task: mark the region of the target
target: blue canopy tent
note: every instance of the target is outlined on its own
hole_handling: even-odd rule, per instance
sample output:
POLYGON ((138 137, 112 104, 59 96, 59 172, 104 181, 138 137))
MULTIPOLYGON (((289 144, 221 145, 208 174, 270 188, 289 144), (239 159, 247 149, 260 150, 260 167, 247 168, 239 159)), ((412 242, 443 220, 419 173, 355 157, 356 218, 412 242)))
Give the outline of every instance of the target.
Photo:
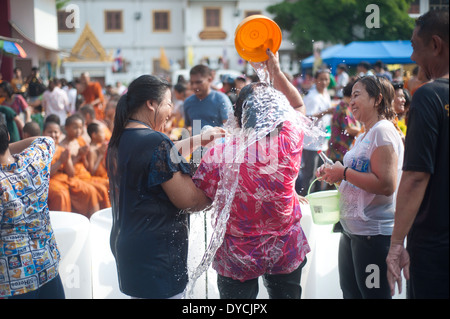
MULTIPOLYGON (((332 69, 333 73, 335 73, 338 64, 343 63, 350 65, 356 65, 362 61, 366 61, 372 64, 379 60, 380 60, 386 64, 409 64, 414 63, 410 58, 412 51, 411 41, 407 40, 399 40, 397 41, 355 41, 350 43, 344 47, 333 49, 335 47, 331 47, 331 53, 325 54, 326 49, 322 51, 321 57, 323 62, 329 65, 332 69)), ((314 61, 314 56, 312 56, 302 61, 302 68, 312 68, 314 61), (310 60, 307 59, 313 59, 311 64, 310 60)))
MULTIPOLYGON (((334 54, 340 50, 342 50, 345 46, 341 44, 337 44, 326 48, 321 51, 321 56, 322 60, 327 59, 333 56, 333 54, 334 54)), ((315 58, 314 55, 312 55, 302 61, 302 68, 307 68, 305 69, 311 68, 313 67, 315 58)))

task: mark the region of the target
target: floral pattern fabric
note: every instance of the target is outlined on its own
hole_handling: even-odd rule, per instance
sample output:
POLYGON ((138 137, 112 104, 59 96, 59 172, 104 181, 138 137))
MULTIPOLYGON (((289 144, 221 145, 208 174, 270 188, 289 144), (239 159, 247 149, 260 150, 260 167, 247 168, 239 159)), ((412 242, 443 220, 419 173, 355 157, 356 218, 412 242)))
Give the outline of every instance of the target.
POLYGON ((347 127, 352 126, 356 126, 357 122, 349 108, 348 104, 342 101, 336 108, 333 114, 331 125, 331 137, 329 141, 329 147, 327 151, 327 156, 334 161, 341 161, 342 163, 345 154, 350 148, 354 140, 354 137, 349 135, 346 131, 347 127))

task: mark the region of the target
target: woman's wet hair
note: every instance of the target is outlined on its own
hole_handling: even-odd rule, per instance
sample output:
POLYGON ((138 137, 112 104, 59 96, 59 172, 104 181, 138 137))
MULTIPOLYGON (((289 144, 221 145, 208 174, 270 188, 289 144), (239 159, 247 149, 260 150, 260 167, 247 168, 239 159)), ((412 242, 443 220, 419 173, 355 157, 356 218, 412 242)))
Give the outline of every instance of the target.
POLYGON ((374 98, 377 102, 381 93, 381 99, 380 103, 376 106, 378 114, 382 116, 388 120, 392 120, 395 116, 395 112, 393 106, 393 102, 395 94, 394 88, 390 81, 384 77, 379 77, 370 75, 362 77, 356 79, 355 84, 359 82, 363 84, 369 96, 374 98))
POLYGON ((233 105, 234 115, 240 128, 241 127, 243 126, 242 119, 243 113, 246 106, 246 102, 255 91, 258 88, 263 87, 267 87, 268 85, 267 83, 263 82, 254 82, 247 85, 243 88, 242 88, 240 92, 237 100, 235 104, 233 105))

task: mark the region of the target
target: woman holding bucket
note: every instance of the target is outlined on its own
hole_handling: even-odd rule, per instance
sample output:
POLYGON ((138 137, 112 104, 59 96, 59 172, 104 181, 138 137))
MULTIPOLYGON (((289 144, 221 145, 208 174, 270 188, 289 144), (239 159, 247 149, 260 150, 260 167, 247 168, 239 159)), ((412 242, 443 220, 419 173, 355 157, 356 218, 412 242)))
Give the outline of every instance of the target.
MULTIPOLYGON (((271 299, 299 299, 301 295, 301 288, 300 284, 302 269, 306 262, 306 254, 311 250, 300 224, 301 208, 294 187, 300 165, 303 141, 303 131, 293 123, 298 114, 291 108, 303 113, 304 108, 302 99, 295 87, 290 84, 279 68, 278 55, 268 51, 269 59, 267 63, 269 74, 274 77, 273 87, 264 82, 251 83, 243 88, 234 107, 234 114, 238 129, 242 134, 231 140, 214 146, 205 155, 193 179, 195 184, 216 204, 222 202, 223 194, 228 195, 233 187, 225 187, 229 175, 235 174, 229 166, 238 167, 238 184, 231 199, 231 204, 224 237, 215 254, 213 267, 218 273, 217 282, 221 299, 256 299, 258 292, 258 278, 262 276, 271 299), (241 161, 230 161, 232 154, 244 154, 241 161)), ((226 210, 225 204, 223 210, 221 205, 218 211, 226 210)))
POLYGON ((391 233, 393 229, 395 205, 395 195, 400 177, 403 158, 403 143, 391 120, 395 115, 392 104, 394 97, 394 90, 389 81, 380 77, 366 76, 356 80, 353 86, 350 106, 355 118, 365 125, 365 133, 358 136, 353 147, 346 153, 343 159, 343 164, 337 162, 330 166, 322 165, 316 172, 317 177, 331 184, 341 182, 339 187, 340 197, 340 221, 343 227, 339 249, 339 265, 340 283, 344 298, 391 298, 389 287, 386 276, 386 265, 385 260, 389 249, 391 233))

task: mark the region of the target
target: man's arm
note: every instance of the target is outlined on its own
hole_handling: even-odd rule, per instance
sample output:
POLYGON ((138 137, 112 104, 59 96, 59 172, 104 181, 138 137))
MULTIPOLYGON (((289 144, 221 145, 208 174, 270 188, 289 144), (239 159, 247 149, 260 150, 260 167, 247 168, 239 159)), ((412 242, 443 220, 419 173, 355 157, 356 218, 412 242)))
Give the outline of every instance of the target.
POLYGON ((414 221, 424 197, 427 186, 430 178, 430 174, 425 172, 403 171, 402 176, 397 195, 396 205, 395 222, 393 232, 391 238, 391 242, 395 244, 403 244, 404 240, 408 233, 414 221))
POLYGON ((397 195, 394 229, 391 238, 391 244, 386 261, 388 270, 387 273, 388 282, 391 290, 391 295, 395 294, 395 284, 396 282, 401 294, 402 280, 401 273, 402 269, 406 279, 409 280, 409 255, 404 246, 404 241, 416 217, 421 204, 430 178, 430 174, 424 172, 404 171, 402 176, 397 195))

